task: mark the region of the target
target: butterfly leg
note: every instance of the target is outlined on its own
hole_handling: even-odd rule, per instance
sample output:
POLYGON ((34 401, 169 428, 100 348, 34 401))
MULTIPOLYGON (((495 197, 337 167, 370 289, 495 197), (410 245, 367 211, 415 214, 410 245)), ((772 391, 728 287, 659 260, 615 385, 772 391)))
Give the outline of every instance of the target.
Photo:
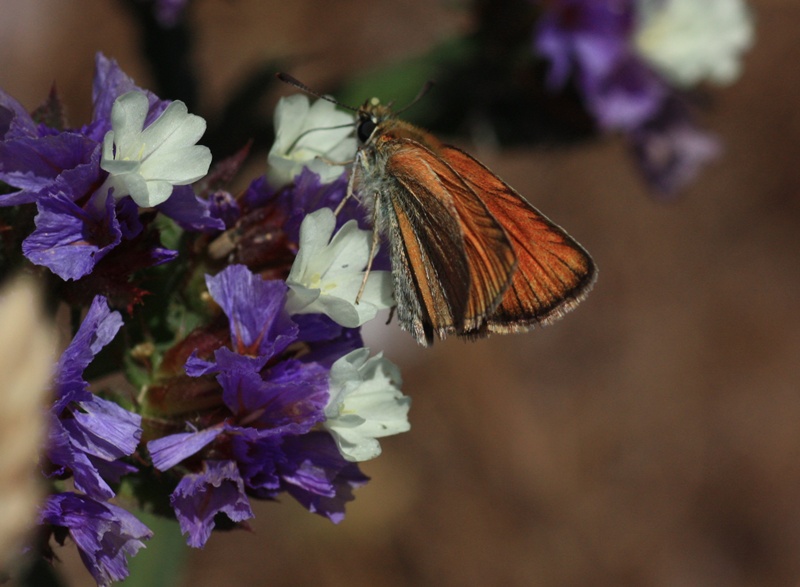
POLYGON ((372 239, 368 261, 364 273, 363 279, 355 300, 357 305, 365 289, 375 255, 376 255, 379 244, 380 236, 376 227, 379 195, 376 192, 375 199, 375 206, 373 212, 373 224, 372 239))
POLYGON ((362 156, 360 151, 356 156, 353 167, 352 166, 345 196, 339 203, 334 211, 334 215, 337 216, 342 209, 344 205, 350 197, 355 197, 354 192, 354 187, 357 170, 359 168, 358 161, 361 156, 362 156))

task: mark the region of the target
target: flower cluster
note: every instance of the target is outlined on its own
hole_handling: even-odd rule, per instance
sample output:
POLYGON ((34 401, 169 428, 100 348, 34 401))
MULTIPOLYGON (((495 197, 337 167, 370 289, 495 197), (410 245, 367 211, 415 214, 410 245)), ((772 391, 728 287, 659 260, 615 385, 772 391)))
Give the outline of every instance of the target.
POLYGON ((95 396, 89 390, 82 374, 95 357, 116 335, 122 325, 121 314, 111 311, 104 296, 96 296, 83 322, 57 365, 54 386, 54 401, 50 411, 49 438, 44 469, 47 476, 61 479, 71 476, 75 491, 58 491, 49 495, 40 512, 40 523, 47 524, 60 542, 69 534, 78 546, 81 557, 99 585, 104 585, 127 577, 126 556, 135 554, 151 536, 151 532, 128 511, 107 502, 116 495, 113 489, 123 475, 135 472, 137 468, 123 460, 134 453, 141 437, 141 417, 108 400, 95 396))
POLYGON ((54 557, 47 540, 71 538, 99 586, 127 577, 127 559, 143 547, 153 533, 122 505, 136 503, 147 508, 153 487, 169 505, 191 547, 203 547, 216 525, 240 525, 253 516, 250 499, 273 499, 286 492, 312 512, 340 522, 354 489, 369 481, 356 464, 380 454, 379 438, 408 430, 409 399, 400 392, 400 373, 390 361, 364 347, 359 327, 393 304, 390 277, 383 252, 367 274, 372 238, 354 198, 332 213, 345 197, 347 179, 343 169, 324 161, 347 161, 355 152, 352 115, 338 112, 327 102, 296 96, 283 100, 276 111, 276 142, 269 156, 269 169, 238 195, 228 185, 241 163, 241 153, 211 169, 211 151, 199 143, 207 125, 180 102, 167 102, 136 86, 113 60, 97 56, 91 122, 79 128, 67 127, 56 95, 31 115, 10 96, 0 93, 0 216, 9 236, 3 243, 6 258, 46 281, 55 300, 71 308, 76 332, 54 369, 48 440, 40 465, 51 489, 39 513, 42 555, 54 557), (124 363, 128 379, 141 390, 136 399, 113 388, 91 391, 85 372, 108 374, 124 363))
POLYGON ((563 0, 539 1, 543 11, 534 35, 534 51, 550 63, 547 84, 551 91, 559 91, 571 80, 582 97, 586 108, 602 130, 619 131, 627 137, 637 162, 650 185, 664 193, 673 192, 693 177, 701 166, 718 155, 719 147, 717 140, 696 126, 686 89, 702 81, 723 84, 732 82, 738 75, 740 55, 752 44, 752 22, 743 0, 563 0))

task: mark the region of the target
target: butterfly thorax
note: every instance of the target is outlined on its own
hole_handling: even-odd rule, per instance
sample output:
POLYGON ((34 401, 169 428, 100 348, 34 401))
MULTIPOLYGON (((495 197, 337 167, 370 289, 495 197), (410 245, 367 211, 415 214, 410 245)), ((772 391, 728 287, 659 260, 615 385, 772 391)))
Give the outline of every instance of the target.
POLYGON ((376 97, 366 102, 358 111, 358 121, 356 127, 358 140, 362 148, 388 149, 394 141, 411 140, 435 152, 440 149, 441 143, 431 134, 407 122, 397 119, 390 106, 381 104, 376 97))

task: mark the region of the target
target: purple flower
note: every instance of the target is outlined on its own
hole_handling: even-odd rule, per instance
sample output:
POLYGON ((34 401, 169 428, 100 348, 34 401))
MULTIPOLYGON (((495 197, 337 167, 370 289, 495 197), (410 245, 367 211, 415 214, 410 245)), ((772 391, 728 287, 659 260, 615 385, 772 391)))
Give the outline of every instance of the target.
MULTIPOLYGON (((714 157, 718 149, 715 141, 698 130, 690 123, 684 99, 650 63, 640 52, 635 39, 643 13, 643 4, 634 0, 556 0, 547 4, 539 0, 543 7, 543 13, 534 35, 534 50, 549 62, 550 68, 546 82, 552 92, 561 90, 569 80, 573 80, 587 110, 602 130, 624 132, 633 147, 636 162, 648 183, 659 192, 673 192, 687 183, 708 160, 714 157)), ((661 9, 654 2, 650 7, 661 9)))
POLYGON ((109 196, 102 207, 97 207, 92 204, 83 207, 79 206, 63 191, 51 195, 37 204, 39 212, 35 218, 36 228, 25 240, 22 247, 24 255, 34 264, 45 266, 64 280, 76 280, 90 273, 101 259, 122 241, 122 231, 116 213, 115 200, 109 196))
POLYGON ((534 38, 534 50, 550 62, 551 68, 546 81, 552 90, 562 89, 570 77, 577 74, 584 82, 600 79, 610 74, 616 67, 618 61, 625 58, 629 52, 629 39, 634 25, 634 8, 631 0, 556 0, 547 6, 538 23, 534 38))
POLYGON ((674 193, 695 177, 701 167, 710 161, 717 158, 721 150, 721 146, 715 137, 697 127, 692 120, 686 107, 676 100, 667 103, 658 115, 628 135, 630 143, 636 161, 647 182, 658 191, 667 195, 674 193))
POLYGON ((632 130, 643 124, 656 114, 670 91, 662 79, 653 72, 647 65, 634 55, 628 54, 617 60, 605 76, 586 76, 583 81, 582 88, 587 107, 592 113, 600 127, 607 130, 632 130))
POLYGON ((118 312, 111 312, 103 296, 96 296, 83 323, 58 363, 55 381, 55 400, 51 410, 51 424, 47 454, 52 465, 52 474, 62 476, 68 472, 73 475, 76 488, 93 498, 107 500, 115 495, 108 483, 116 483, 122 475, 137 469, 119 460, 135 451, 142 433, 141 417, 126 410, 114 403, 94 396, 88 389, 88 384, 83 378, 83 372, 99 351, 113 339, 122 324, 122 319, 118 312))
POLYGON ((27 111, 17 100, 0 90, 0 140, 10 140, 22 138, 35 138, 39 136, 39 132, 36 124, 27 111))
MULTIPOLYGON (((336 209, 345 196, 347 189, 347 176, 344 174, 330 183, 321 183, 319 175, 304 167, 291 184, 276 190, 262 176, 253 181, 242 198, 243 213, 268 207, 279 213, 282 227, 292 242, 298 242, 300 226, 305 216, 322 208, 336 209)), ((351 198, 337 216, 337 229, 352 219, 358 220, 360 228, 367 228, 366 214, 355 198, 351 198)))
POLYGON ((340 455, 329 433, 313 431, 325 420, 325 408, 328 403, 330 364, 361 342, 359 337, 323 321, 303 328, 314 341, 302 342, 300 330, 284 310, 287 288, 284 282, 262 280, 243 266, 233 265, 207 280, 209 292, 228 318, 228 342, 203 353, 194 352, 186 363, 186 375, 197 378, 215 376, 222 402, 188 423, 190 429, 149 441, 148 446, 154 466, 162 472, 182 463, 189 476, 182 479, 172 498, 176 513, 191 545, 200 546, 207 540, 216 512, 224 512, 234 521, 244 520, 249 509, 244 494, 263 499, 272 498, 287 490, 313 511, 338 522, 354 487, 364 483, 367 479, 340 455))
MULTIPOLYGON (((321 183, 319 175, 304 167, 302 172, 296 176, 291 193, 291 213, 287 223, 287 231, 296 242, 299 238, 300 224, 307 215, 322 208, 336 209, 346 195, 347 185, 347 175, 343 175, 331 183, 321 183)), ((351 219, 357 220, 360 228, 364 229, 369 228, 368 221, 368 216, 357 200, 351 196, 337 216, 336 231, 351 219)))
MULTIPOLYGON (((142 541, 151 538, 152 532, 131 514, 123 509, 111 504, 98 502, 88 497, 69 492, 49 496, 40 513, 39 523, 51 525, 65 530, 77 545, 82 561, 91 573, 98 585, 104 587, 128 577, 127 558, 136 554, 144 545, 142 541)), ((56 536, 62 544, 64 537, 57 531, 56 536)))
MULTIPOLYGON (((35 123, 21 105, 6 94, 0 93, 0 180, 19 190, 0 196, 0 207, 33 203, 37 204, 36 230, 23 242, 23 253, 34 264, 45 266, 64 280, 77 280, 93 272, 96 266, 109 252, 137 236, 142 230, 138 208, 126 193, 106 189, 110 185, 127 185, 122 180, 109 176, 101 168, 104 136, 111 135, 113 106, 122 95, 133 92, 143 107, 140 120, 145 126, 161 120, 161 134, 169 121, 158 119, 170 104, 139 88, 119 67, 115 61, 98 54, 93 92, 94 116, 91 123, 78 130, 63 131, 35 123)), ((184 229, 198 231, 223 229, 223 222, 211 216, 208 203, 197 197, 189 185, 173 188, 164 181, 158 187, 172 197, 158 206, 159 211, 173 219, 184 229)), ((152 175, 157 166, 172 168, 176 154, 162 145, 160 151, 150 144, 147 162, 137 164, 152 175), (167 166, 159 157, 166 161, 167 156, 172 156, 167 166)), ((156 141, 154 125, 137 134, 121 127, 116 130, 120 140, 132 141, 145 136, 156 141)), ((144 255, 152 260, 151 265, 170 260, 171 256, 159 250, 144 255)), ((126 177, 129 184, 140 177, 130 170, 126 177)), ((187 115, 179 120, 190 119, 203 127, 198 118, 187 115)), ((143 180, 138 195, 151 184, 143 180)), ((174 137, 161 142, 170 145, 175 142, 174 137)))
POLYGON ((154 7, 154 11, 156 19, 163 28, 171 28, 177 25, 182 19, 189 2, 189 0, 155 0, 154 7))
MULTIPOLYGON (((229 218, 226 222, 232 228, 219 243, 230 256, 231 262, 240 263, 268 278, 285 280, 295 259, 300 241, 300 226, 307 215, 324 208, 336 209, 347 192, 347 181, 344 175, 330 183, 322 183, 316 174, 305 168, 294 178, 294 182, 279 189, 272 188, 263 176, 253 181, 238 202, 240 216, 233 224, 229 218)), ((360 228, 369 230, 369 218, 356 199, 351 197, 336 216, 334 230, 339 229, 350 220, 356 220, 360 228)), ((387 247, 380 247, 373 263, 373 270, 388 270, 390 263, 387 247)))
POLYGON ((635 21, 635 3, 631 0, 560 0, 544 13, 538 24, 534 39, 534 49, 549 61, 551 66, 547 81, 551 90, 561 90, 570 77, 574 78, 589 110, 603 129, 630 129, 643 122, 656 112, 667 91, 665 84, 634 52, 631 39, 635 21))
POLYGON ((169 103, 159 100, 156 96, 137 87, 131 78, 124 74, 115 61, 98 54, 96 58, 96 67, 93 91, 94 114, 93 121, 82 129, 63 131, 36 124, 20 104, 5 93, 0 92, 0 115, 2 138, 0 145, 0 180, 21 191, 0 196, 0 207, 35 202, 59 191, 65 191, 75 200, 87 197, 100 182, 101 174, 99 163, 103 137, 111 127, 111 112, 114 101, 125 92, 136 90, 147 94, 150 105, 147 122, 153 122, 169 103))
POLYGON ((209 201, 210 215, 214 218, 220 219, 224 224, 224 229, 232 228, 241 217, 241 209, 238 203, 229 191, 222 190, 218 190, 210 194, 209 201))
POLYGON ((35 202, 49 197, 52 193, 65 190, 72 194, 83 196, 91 191, 100 178, 100 145, 85 136, 72 132, 63 132, 59 134, 39 137, 28 137, 7 139, 0 142, 0 180, 13 187, 19 188, 19 191, 0 196, 0 206, 11 206, 35 202))
POLYGON ((169 199, 155 207, 159 212, 172 219, 183 229, 189 231, 206 231, 221 230, 225 228, 224 220, 213 215, 209 202, 196 196, 192 187, 188 186, 175 186, 169 199))
POLYGON ((276 281, 266 281, 254 275, 243 266, 233 264, 215 277, 207 277, 206 281, 210 295, 220 306, 228 318, 233 347, 237 353, 248 356, 270 358, 284 349, 297 337, 297 327, 283 310, 287 288, 283 283, 276 281))
POLYGON ((368 483, 369 478, 363 475, 355 463, 347 461, 340 453, 332 437, 326 433, 316 432, 302 436, 285 438, 283 449, 287 459, 281 470, 282 484, 290 494, 310 511, 326 517, 338 524, 344 517, 344 505, 353 499, 352 490, 368 483))
POLYGON ((254 516, 244 490, 244 485, 235 463, 231 461, 206 461, 200 473, 184 475, 170 499, 173 506, 183 534, 188 534, 187 544, 196 548, 203 548, 215 525, 214 518, 221 513, 225 515, 233 522, 241 522, 254 516))

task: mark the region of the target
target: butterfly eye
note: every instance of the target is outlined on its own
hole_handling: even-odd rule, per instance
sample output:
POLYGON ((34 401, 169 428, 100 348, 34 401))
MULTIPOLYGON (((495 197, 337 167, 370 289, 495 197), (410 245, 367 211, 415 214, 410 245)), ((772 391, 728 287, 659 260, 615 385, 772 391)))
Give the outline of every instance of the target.
POLYGON ((357 130, 357 135, 359 140, 362 144, 367 142, 371 136, 377 126, 374 120, 370 118, 363 118, 359 123, 357 130))

